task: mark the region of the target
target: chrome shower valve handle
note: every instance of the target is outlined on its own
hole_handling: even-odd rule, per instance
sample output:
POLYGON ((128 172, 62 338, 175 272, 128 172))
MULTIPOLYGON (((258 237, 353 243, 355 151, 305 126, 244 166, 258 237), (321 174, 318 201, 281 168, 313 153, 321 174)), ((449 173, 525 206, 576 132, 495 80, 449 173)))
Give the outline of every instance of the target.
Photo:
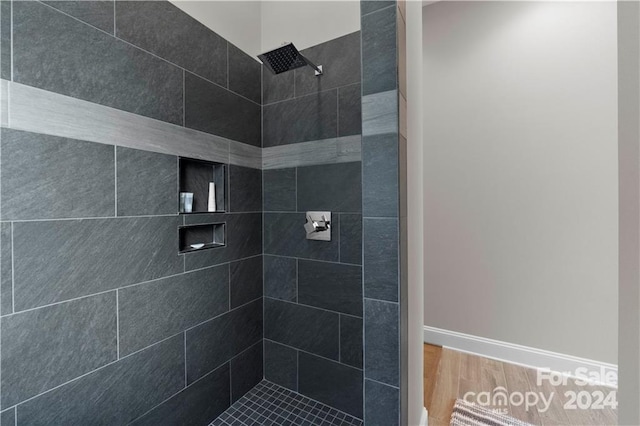
POLYGON ((331 212, 306 212, 306 222, 304 225, 307 239, 313 240, 330 241, 331 239, 331 212))

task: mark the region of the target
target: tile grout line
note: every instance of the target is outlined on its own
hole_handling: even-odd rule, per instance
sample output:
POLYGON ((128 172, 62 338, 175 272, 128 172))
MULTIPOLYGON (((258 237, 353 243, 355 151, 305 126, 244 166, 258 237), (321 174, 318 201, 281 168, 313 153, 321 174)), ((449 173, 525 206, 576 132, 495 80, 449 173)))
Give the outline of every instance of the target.
MULTIPOLYGON (((4 315, 1 317, 7 317, 33 311, 40 309, 77 301, 87 298, 102 295, 117 290, 123 290, 147 284, 151 284, 166 279, 178 277, 184 275, 224 266, 230 262, 225 262, 217 265, 209 266, 188 271, 184 273, 179 273, 141 282, 102 291, 65 300, 30 308, 4 315)), ((246 305, 258 299, 258 298, 232 309, 233 310, 246 305)), ((239 259, 237 260, 246 260, 260 255, 253 255, 248 257, 239 259)))
MULTIPOLYGON (((363 317, 351 314, 338 311, 335 311, 328 309, 315 306, 292 301, 290 300, 280 299, 270 296, 263 296, 266 298, 274 301, 297 305, 301 307, 304 307, 319 310, 326 312, 335 314, 342 315, 354 318, 363 319, 363 317)), ((399 304, 396 302, 386 302, 388 303, 399 304)), ((384 300, 380 302, 385 302, 384 300)))
MULTIPOLYGON (((352 365, 337 361, 336 359, 332 359, 312 352, 295 347, 288 344, 277 341, 267 338, 265 340, 288 348, 294 350, 298 353, 303 353, 309 355, 328 361, 338 364, 348 368, 363 372, 364 370, 361 368, 352 366, 352 365)), ((299 369, 299 364, 298 367, 299 369)))
POLYGON ((15 37, 14 30, 14 21, 13 17, 14 13, 13 8, 13 0, 10 0, 10 24, 11 40, 10 47, 11 51, 10 58, 10 69, 11 81, 15 80, 14 79, 14 41, 15 37))
POLYGON ((184 363, 185 361, 184 368, 184 381, 185 389, 186 389, 188 385, 187 370, 187 334, 186 330, 183 332, 184 336, 184 363))
POLYGON ((275 257, 285 258, 292 259, 297 259, 305 261, 334 264, 347 266, 358 267, 362 267, 362 265, 355 264, 343 262, 331 261, 318 259, 299 257, 291 256, 276 254, 269 253, 265 253, 265 255, 275 257))
POLYGON ((341 363, 342 363, 341 348, 341 340, 342 336, 341 329, 341 316, 339 313, 338 318, 338 362, 341 363))
POLYGON ((11 222, 11 254, 12 276, 12 292, 11 296, 12 300, 12 314, 15 314, 15 265, 14 242, 14 224, 15 223, 11 222))
MULTIPOLYGON (((309 93, 302 94, 298 96, 294 95, 293 97, 282 99, 266 103, 262 106, 268 107, 285 102, 289 102, 301 99, 305 97, 312 96, 316 96, 322 93, 326 93, 351 86, 357 85, 362 83, 358 81, 326 89, 319 90, 317 91, 313 91, 309 93)), ((370 94, 375 96, 376 93, 370 94)), ((377 92, 382 93, 384 92, 377 92)))
POLYGON ((120 358, 120 331, 119 310, 119 291, 120 290, 116 289, 116 333, 117 355, 117 360, 121 359, 120 358))
MULTIPOLYGON (((30 397, 13 405, 13 407, 17 407, 48 393, 102 370, 123 360, 141 353, 146 350, 172 339, 189 330, 189 329, 175 334, 124 356, 118 360, 112 361, 97 368, 44 391, 36 395, 30 397)), ((190 386, 202 380, 213 372, 250 349, 258 343, 258 342, 252 344, 247 348, 232 357, 228 360, 214 368, 199 378, 189 385, 190 386)), ((184 390, 183 388, 163 402, 165 402, 184 390)), ((157 408, 160 404, 152 408, 157 408)), ((147 414, 150 410, 143 414, 147 414)))
POLYGON ((182 127, 187 128, 186 123, 186 72, 183 68, 182 77, 182 127))
POLYGON ((115 193, 114 200, 114 217, 118 217, 118 181, 117 177, 118 173, 117 166, 117 147, 118 146, 114 145, 114 189, 115 193))
MULTIPOLYGON (((100 28, 94 26, 50 5, 39 0, 38 2, 50 8, 56 12, 68 17, 82 24, 109 36, 116 40, 126 44, 165 62, 179 69, 190 73, 201 79, 226 90, 256 105, 260 105, 260 104, 240 94, 228 89, 222 85, 196 73, 196 72, 189 70, 182 66, 145 49, 106 31, 100 28)), ((226 42, 227 40, 221 37, 226 42)))
POLYGON ((391 385, 387 383, 382 382, 378 380, 373 379, 368 377, 364 377, 364 375, 363 374, 363 379, 366 381, 370 381, 384 386, 389 387, 396 389, 400 389, 399 386, 391 385))
POLYGON ((233 388, 231 362, 229 359, 227 362, 229 365, 229 395, 230 399, 229 400, 231 405, 233 405, 233 388))

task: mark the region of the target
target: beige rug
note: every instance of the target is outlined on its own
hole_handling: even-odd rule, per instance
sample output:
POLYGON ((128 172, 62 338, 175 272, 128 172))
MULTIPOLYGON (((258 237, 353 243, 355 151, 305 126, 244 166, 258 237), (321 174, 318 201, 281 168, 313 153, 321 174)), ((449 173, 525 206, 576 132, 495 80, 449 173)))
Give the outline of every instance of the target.
POLYGON ((450 422, 450 426, 533 426, 528 423, 519 420, 509 416, 497 413, 491 410, 478 405, 465 402, 464 400, 458 399, 455 403, 450 422))

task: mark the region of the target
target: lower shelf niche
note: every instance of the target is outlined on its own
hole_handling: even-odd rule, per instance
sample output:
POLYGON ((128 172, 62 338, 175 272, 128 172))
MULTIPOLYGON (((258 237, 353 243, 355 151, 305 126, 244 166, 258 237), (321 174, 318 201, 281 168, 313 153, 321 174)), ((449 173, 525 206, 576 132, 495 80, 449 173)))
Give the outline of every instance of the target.
POLYGON ((215 223, 211 224, 204 224, 179 226, 179 253, 186 253, 208 249, 222 247, 226 246, 225 223, 215 223))

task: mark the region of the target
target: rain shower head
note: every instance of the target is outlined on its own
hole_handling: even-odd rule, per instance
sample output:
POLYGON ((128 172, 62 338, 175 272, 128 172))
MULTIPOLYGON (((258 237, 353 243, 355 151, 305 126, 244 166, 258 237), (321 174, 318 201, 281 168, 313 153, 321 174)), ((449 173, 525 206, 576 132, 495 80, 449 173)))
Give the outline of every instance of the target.
POLYGON ((278 74, 308 65, 314 69, 316 77, 323 74, 322 65, 317 66, 300 53, 292 43, 286 43, 280 47, 262 54, 258 55, 258 57, 269 70, 274 74, 278 74))

